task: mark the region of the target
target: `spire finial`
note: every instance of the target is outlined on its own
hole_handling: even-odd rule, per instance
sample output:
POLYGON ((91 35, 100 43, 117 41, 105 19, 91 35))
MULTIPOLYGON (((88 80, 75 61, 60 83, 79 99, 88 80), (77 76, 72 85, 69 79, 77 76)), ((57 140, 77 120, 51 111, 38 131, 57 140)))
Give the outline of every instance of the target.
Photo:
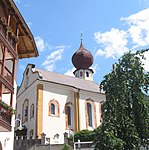
POLYGON ((83 34, 82 31, 80 35, 81 41, 82 43, 83 37, 82 39, 83 35, 83 34))
POLYGON ((81 31, 80 37, 81 41, 80 46, 81 49, 83 47, 82 40, 83 40, 82 35, 83 37, 83 33, 81 31))

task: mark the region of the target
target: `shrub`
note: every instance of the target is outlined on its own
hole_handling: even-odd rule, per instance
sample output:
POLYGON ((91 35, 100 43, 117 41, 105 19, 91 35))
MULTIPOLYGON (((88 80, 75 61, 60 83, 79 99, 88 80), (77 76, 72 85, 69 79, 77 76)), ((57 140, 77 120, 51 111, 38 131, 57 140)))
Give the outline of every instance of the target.
POLYGON ((78 141, 79 138, 81 142, 88 141, 93 141, 94 140, 95 132, 95 131, 86 130, 82 130, 80 131, 75 133, 75 141, 78 141))
POLYGON ((61 149, 64 150, 71 150, 70 146, 68 144, 64 144, 63 148, 61 149))

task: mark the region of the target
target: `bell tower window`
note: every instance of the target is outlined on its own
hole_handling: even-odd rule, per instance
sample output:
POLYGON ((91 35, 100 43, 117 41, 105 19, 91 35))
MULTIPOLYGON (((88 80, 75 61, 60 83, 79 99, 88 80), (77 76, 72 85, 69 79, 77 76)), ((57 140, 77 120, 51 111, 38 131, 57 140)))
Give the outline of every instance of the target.
POLYGON ((83 72, 81 70, 80 75, 81 78, 83 76, 83 72))
POLYGON ((86 77, 89 77, 89 72, 87 70, 86 75, 86 77))

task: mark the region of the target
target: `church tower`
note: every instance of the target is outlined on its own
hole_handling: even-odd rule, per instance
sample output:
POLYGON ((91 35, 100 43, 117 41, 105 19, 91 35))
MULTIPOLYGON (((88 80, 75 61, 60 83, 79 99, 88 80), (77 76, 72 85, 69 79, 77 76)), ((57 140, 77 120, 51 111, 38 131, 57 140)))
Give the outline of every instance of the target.
POLYGON ((72 62, 74 66, 77 69, 73 72, 75 76, 75 77, 80 78, 87 80, 88 80, 92 81, 93 79, 93 70, 89 68, 93 63, 93 57, 91 53, 91 52, 84 48, 82 42, 82 38, 81 41, 79 49, 73 54, 72 58, 72 62))

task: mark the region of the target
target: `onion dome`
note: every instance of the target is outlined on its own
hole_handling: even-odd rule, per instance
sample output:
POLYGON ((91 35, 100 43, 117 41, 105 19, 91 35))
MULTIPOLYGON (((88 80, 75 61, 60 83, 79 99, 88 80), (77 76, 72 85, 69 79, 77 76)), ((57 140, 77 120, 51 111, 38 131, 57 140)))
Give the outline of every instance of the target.
POLYGON ((89 69, 89 68, 93 63, 93 57, 91 53, 89 52, 91 51, 86 50, 83 46, 82 41, 81 39, 81 43, 79 49, 73 54, 72 58, 72 62, 75 68, 80 69, 89 69))

